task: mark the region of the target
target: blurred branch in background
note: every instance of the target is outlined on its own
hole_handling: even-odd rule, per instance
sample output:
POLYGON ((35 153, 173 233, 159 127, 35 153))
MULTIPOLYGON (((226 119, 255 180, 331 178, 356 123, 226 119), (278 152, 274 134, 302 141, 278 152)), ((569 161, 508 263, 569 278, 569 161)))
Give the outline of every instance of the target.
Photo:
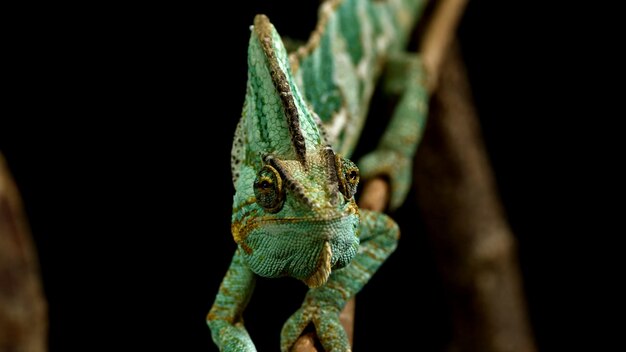
POLYGON ((527 352, 536 350, 529 324, 517 256, 515 240, 507 222, 497 193, 494 179, 484 147, 478 119, 472 100, 470 88, 464 66, 458 49, 455 45, 450 49, 441 69, 439 87, 431 99, 429 119, 423 140, 417 153, 414 174, 418 203, 432 243, 434 252, 443 280, 452 314, 454 332, 451 351, 514 352, 527 352))
POLYGON ((23 352, 42 352, 47 350, 47 307, 42 288, 39 272, 37 257, 18 191, 10 175, 3 157, 0 153, 0 351, 23 352))

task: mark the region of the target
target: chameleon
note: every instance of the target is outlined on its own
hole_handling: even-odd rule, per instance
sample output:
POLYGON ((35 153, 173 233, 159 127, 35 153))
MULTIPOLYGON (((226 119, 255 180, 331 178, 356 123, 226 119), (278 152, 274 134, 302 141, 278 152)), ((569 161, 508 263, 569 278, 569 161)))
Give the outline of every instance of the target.
POLYGON ((327 0, 320 5, 317 24, 308 41, 289 53, 276 29, 265 15, 255 16, 248 46, 248 81, 241 119, 236 128, 231 154, 231 170, 234 189, 231 231, 237 248, 207 317, 213 341, 223 351, 257 351, 243 323, 243 313, 252 294, 257 276, 272 278, 286 276, 300 280, 309 287, 302 305, 284 324, 280 338, 280 351, 289 351, 308 325, 313 326, 325 351, 351 351, 347 336, 339 321, 339 314, 348 300, 359 292, 397 246, 400 231, 397 225, 387 214, 358 208, 355 197, 360 178, 384 177, 390 185, 389 210, 401 206, 410 188, 412 160, 424 127, 427 110, 426 78, 418 55, 404 51, 411 33, 424 7, 421 0, 327 0), (379 80, 383 80, 385 90, 399 99, 376 149, 365 156, 356 164, 350 160, 362 130, 372 95, 379 80))

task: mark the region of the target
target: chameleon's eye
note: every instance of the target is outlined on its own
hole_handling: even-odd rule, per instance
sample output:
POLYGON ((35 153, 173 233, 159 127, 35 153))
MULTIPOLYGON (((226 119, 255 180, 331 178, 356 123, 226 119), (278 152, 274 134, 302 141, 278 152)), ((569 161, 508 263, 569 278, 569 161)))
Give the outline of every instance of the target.
POLYGON ((269 165, 265 165, 258 174, 254 182, 253 188, 257 203, 263 207, 267 211, 271 213, 276 213, 281 209, 284 201, 284 195, 281 178, 277 170, 269 165))
POLYGON ((359 170, 357 166, 353 162, 338 155, 337 154, 335 158, 336 162, 336 168, 338 172, 339 184, 339 189, 345 197, 349 199, 353 197, 356 192, 360 177, 359 170))

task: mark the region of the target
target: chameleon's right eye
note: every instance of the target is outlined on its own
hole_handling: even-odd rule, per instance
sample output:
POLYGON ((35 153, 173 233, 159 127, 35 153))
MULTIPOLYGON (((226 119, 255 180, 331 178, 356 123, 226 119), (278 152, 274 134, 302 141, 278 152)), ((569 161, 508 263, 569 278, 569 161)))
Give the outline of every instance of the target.
POLYGON ((284 194, 282 184, 282 180, 277 170, 269 165, 265 165, 259 172, 254 182, 253 188, 257 203, 263 207, 267 212, 274 213, 280 211, 284 202, 284 194))
POLYGON ((335 156, 336 167, 338 171, 339 185, 339 190, 345 197, 349 199, 353 197, 356 192, 360 177, 358 167, 351 161, 338 155, 335 156))

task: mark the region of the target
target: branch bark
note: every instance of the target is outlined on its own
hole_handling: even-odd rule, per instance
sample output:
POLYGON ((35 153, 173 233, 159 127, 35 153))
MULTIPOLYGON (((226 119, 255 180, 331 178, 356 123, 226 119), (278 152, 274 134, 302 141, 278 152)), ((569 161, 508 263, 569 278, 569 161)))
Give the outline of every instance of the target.
POLYGON ((27 223, 19 194, 6 166, 4 159, 0 153, 0 351, 25 352, 43 352, 47 350, 47 307, 41 284, 36 253, 27 223))
POLYGON ((454 39, 457 26, 467 4, 467 0, 441 0, 435 9, 427 28, 421 41, 419 50, 425 71, 427 72, 427 87, 429 92, 432 93, 436 91, 443 62, 447 54, 449 48, 454 39))
POLYGON ((458 49, 450 50, 442 69, 438 92, 431 99, 429 120, 422 143, 417 153, 413 180, 417 186, 417 200, 430 237, 447 292, 449 303, 452 311, 454 328, 452 351, 517 352, 536 351, 528 321, 519 270, 514 237, 506 221, 497 193, 494 179, 482 141, 478 120, 472 102, 470 88, 458 49))

